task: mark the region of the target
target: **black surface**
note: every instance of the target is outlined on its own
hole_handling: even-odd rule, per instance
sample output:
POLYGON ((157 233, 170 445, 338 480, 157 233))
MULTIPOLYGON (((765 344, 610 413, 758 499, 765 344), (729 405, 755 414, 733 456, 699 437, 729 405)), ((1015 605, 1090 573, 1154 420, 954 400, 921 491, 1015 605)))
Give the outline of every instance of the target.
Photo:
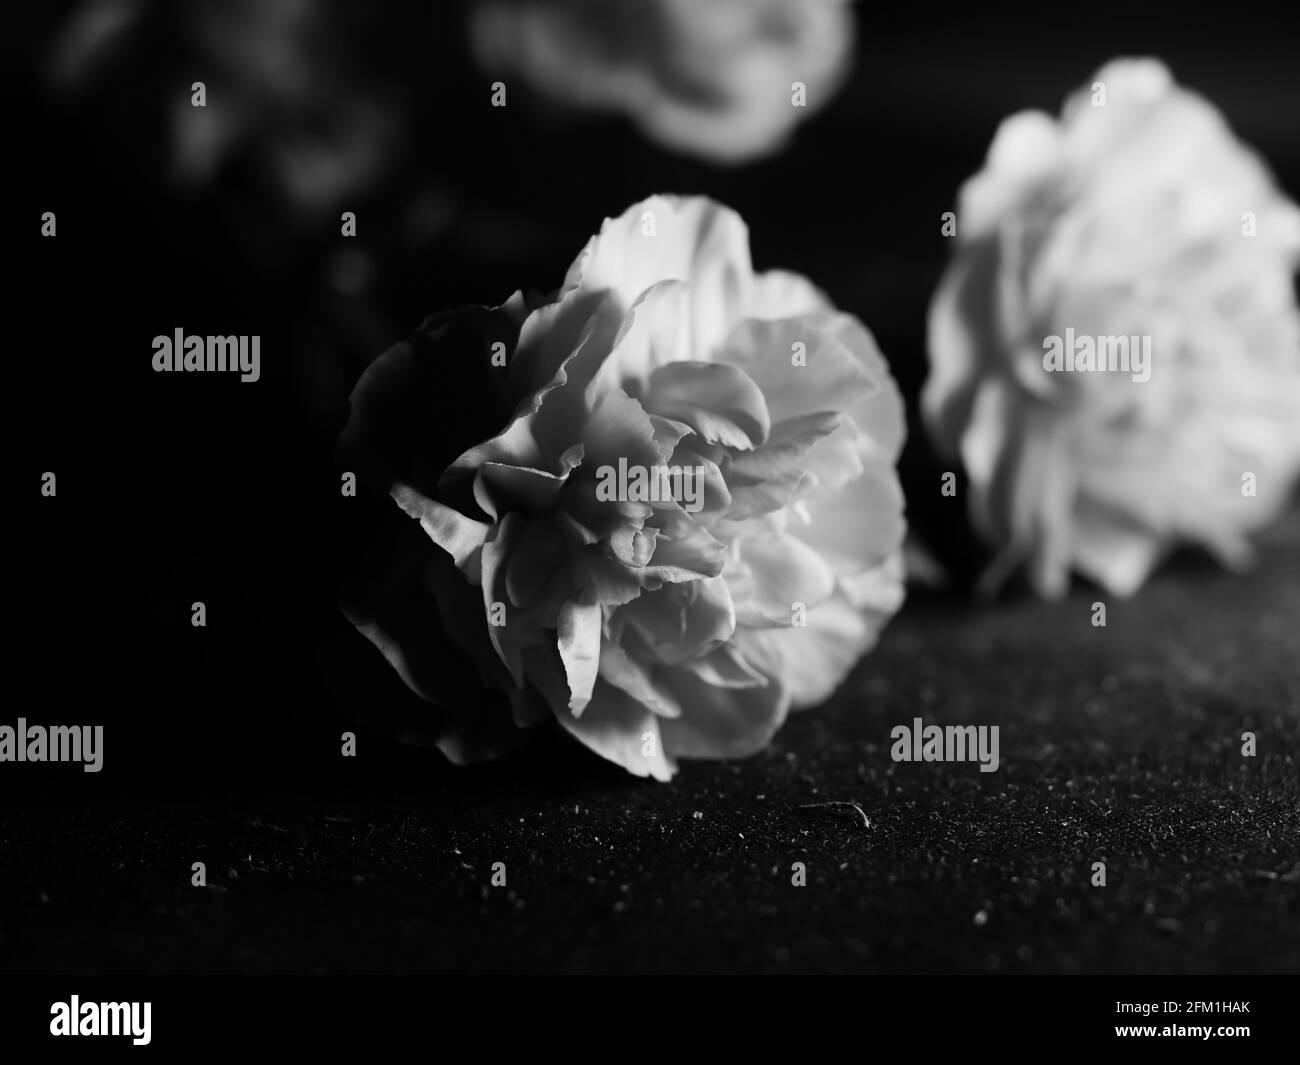
POLYGON ((1253 574, 1235 579, 1188 559, 1164 573, 1137 600, 1110 603, 1106 628, 1091 626, 1093 596, 1085 588, 1057 605, 1023 601, 981 609, 914 601, 826 708, 792 719, 769 750, 744 764, 688 764, 670 787, 631 779, 565 743, 470 771, 452 771, 434 753, 400 752, 362 733, 356 780, 348 763, 311 792, 250 794, 223 780, 196 780, 184 791, 83 805, 71 802, 5 817, 0 967, 20 971, 371 971, 397 969, 569 971, 783 971, 1276 972, 1300 969, 1300 648, 1300 522, 1290 521, 1253 574), (999 724, 1002 768, 984 775, 973 765, 892 763, 888 730, 917 716, 929 723, 999 724), (190 863, 203 860, 211 877, 207 890, 190 887, 190 863), (1241 756, 1242 731, 1258 734, 1258 756, 1241 756), (490 888, 492 862, 506 863, 507 886, 490 888), (1094 861, 1107 863, 1107 887, 1090 886, 1094 861), (807 887, 791 886, 791 864, 806 862, 807 887), (851 808, 823 802, 858 802, 872 826, 851 808))

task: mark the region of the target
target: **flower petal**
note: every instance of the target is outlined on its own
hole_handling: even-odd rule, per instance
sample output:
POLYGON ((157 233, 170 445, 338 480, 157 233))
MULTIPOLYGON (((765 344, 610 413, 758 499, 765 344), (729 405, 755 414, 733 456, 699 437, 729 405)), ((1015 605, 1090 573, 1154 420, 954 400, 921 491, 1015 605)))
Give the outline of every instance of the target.
POLYGON ((611 632, 616 640, 628 641, 634 633, 644 647, 646 654, 667 665, 674 666, 710 652, 730 639, 735 630, 736 616, 729 589, 723 577, 664 586, 646 593, 617 613, 611 621, 611 632))
POLYGON ((580 715, 590 700, 598 673, 601 641, 602 607, 590 594, 570 601, 561 608, 558 621, 557 646, 565 671, 570 693, 568 708, 576 716, 580 715))
POLYGON ((493 536, 484 545, 482 553, 482 606, 491 643, 518 687, 524 687, 522 656, 518 628, 511 628, 508 613, 505 625, 493 624, 493 613, 497 603, 505 603, 508 598, 507 586, 508 558, 518 543, 526 523, 520 516, 511 512, 493 531, 493 536))
POLYGON ((906 533, 903 493, 893 464, 882 457, 873 457, 864 467, 861 475, 831 491, 814 493, 802 502, 800 512, 804 520, 793 520, 787 527, 789 532, 814 549, 842 577, 874 567, 898 550, 906 533))
POLYGON ((746 625, 791 625, 794 604, 801 603, 810 608, 829 597, 835 589, 835 576, 828 564, 817 552, 797 538, 779 531, 771 530, 745 537, 739 543, 739 557, 751 574, 744 583, 729 579, 739 622, 746 625))
POLYGON ((765 748, 784 721, 789 707, 789 694, 783 683, 773 676, 766 685, 746 688, 724 688, 709 684, 691 672, 677 669, 667 674, 668 681, 678 699, 689 711, 680 717, 660 720, 660 730, 667 753, 672 757, 723 759, 747 757, 765 748))
MULTIPOLYGON (((455 567, 451 559, 394 512, 390 522, 381 523, 382 538, 375 540, 344 587, 340 605, 346 617, 381 654, 404 685, 420 699, 418 710, 408 710, 400 701, 387 707, 406 732, 440 748, 449 759, 460 764, 498 757, 516 748, 527 737, 514 723, 525 718, 526 693, 517 692, 489 641, 481 613, 481 594, 455 567)), ((384 697, 368 687, 356 695, 360 701, 384 697)), ((365 685, 369 684, 364 668, 347 672, 365 685)))
POLYGON ((797 499, 815 487, 817 483, 816 477, 807 470, 793 469, 779 476, 752 484, 736 484, 731 486, 731 500, 726 512, 726 519, 736 525, 759 516, 783 510, 797 499))
POLYGON ((846 416, 836 411, 825 411, 784 420, 773 427, 768 441, 753 451, 733 456, 727 466, 727 478, 734 483, 752 483, 781 477, 799 468, 801 461, 819 441, 835 432, 846 421, 846 416))
POLYGON ((767 676, 750 664, 737 648, 736 642, 724 643, 707 653, 683 662, 681 668, 689 670, 703 682, 712 686, 727 688, 748 688, 768 684, 767 676))
POLYGON ((689 581, 716 576, 721 573, 726 561, 726 547, 711 535, 703 524, 692 520, 684 512, 676 510, 661 510, 656 512, 655 522, 659 533, 647 572, 669 582, 689 581))
POLYGON ((581 717, 566 713, 557 713, 557 719, 564 728, 597 754, 639 777, 651 776, 662 781, 670 780, 676 769, 676 762, 666 754, 661 736, 661 719, 626 693, 611 684, 601 681, 595 685, 590 701, 581 717))
POLYGON ((640 403, 619 390, 605 393, 599 397, 580 431, 584 455, 584 468, 595 470, 604 465, 616 467, 621 458, 630 466, 639 465, 647 469, 661 464, 664 451, 657 438, 656 425, 640 403))
POLYGON ((906 436, 906 417, 903 399, 890 371, 889 366, 873 335, 861 321, 849 314, 835 313, 827 317, 828 327, 834 336, 844 344, 867 370, 875 387, 867 395, 845 405, 845 409, 862 435, 869 441, 871 450, 886 457, 891 464, 896 462, 906 436))
POLYGON ((744 370, 765 396, 772 424, 813 413, 842 410, 867 396, 876 386, 866 365, 826 327, 825 317, 814 314, 773 322, 751 319, 741 322, 728 337, 717 359, 744 370))
POLYGON ((459 569, 466 570, 475 554, 483 547, 490 527, 486 524, 466 517, 454 509, 423 495, 410 486, 399 484, 393 487, 392 496, 402 510, 417 520, 428 536, 453 559, 459 569))
POLYGON ((678 361, 658 368, 650 376, 644 406, 653 413, 685 423, 706 441, 740 449, 756 448, 767 438, 770 427, 767 405, 762 392, 743 370, 726 364, 691 361, 678 361))
POLYGON ((355 471, 362 482, 371 482, 386 491, 395 483, 405 483, 428 498, 436 495, 441 473, 474 439, 461 439, 460 426, 502 425, 514 407, 498 369, 491 367, 492 344, 503 343, 509 351, 515 345, 523 315, 522 301, 514 297, 500 308, 466 307, 430 317, 408 339, 388 349, 370 364, 357 382, 350 397, 351 412, 338 444, 343 467, 355 471), (460 417, 448 419, 449 397, 455 395, 460 417))
POLYGON ((763 662, 783 679, 789 689, 792 710, 806 709, 824 702, 844 679, 853 666, 873 645, 884 620, 881 616, 869 616, 852 606, 843 595, 838 595, 808 609, 804 626, 742 630, 736 639, 737 649, 748 659, 763 662))
POLYGON ((1077 506, 1075 513, 1074 562, 1077 569, 1106 589, 1112 595, 1126 597, 1134 593, 1146 580, 1165 552, 1163 540, 1158 534, 1094 506, 1086 505, 1077 506))
POLYGON ((751 294, 751 302, 745 311, 745 317, 776 320, 832 310, 831 305, 824 293, 803 276, 792 272, 780 270, 770 270, 756 275, 751 294))
POLYGON ((603 392, 610 389, 621 389, 637 397, 644 394, 650 377, 656 370, 680 360, 698 358, 690 331, 690 316, 693 296, 689 284, 675 279, 655 283, 637 298, 620 325, 606 356, 593 345, 584 351, 584 368, 589 373, 590 381, 585 387, 588 403, 592 402, 603 392))
POLYGON ((623 691, 655 714, 664 717, 680 717, 683 708, 669 688, 648 669, 629 656, 623 649, 613 642, 607 641, 602 643, 600 662, 600 678, 623 691))
MULTIPOLYGON (((538 518, 525 522, 512 547, 505 572, 504 591, 510 605, 537 618, 545 625, 552 624, 564 602, 571 598, 574 590, 571 567, 584 546, 581 537, 572 525, 548 518, 538 518)), ((517 516, 508 514, 507 521, 514 521, 517 516)))
POLYGON ((954 261, 942 278, 928 313, 928 344, 931 368, 922 392, 921 409, 930 434, 945 456, 957 456, 965 428, 969 423, 981 375, 994 361, 990 351, 994 329, 991 319, 993 304, 992 285, 997 275, 995 246, 986 242, 954 261))
POLYGON ((553 509, 572 469, 581 464, 583 457, 583 447, 577 443, 561 456, 558 472, 554 473, 529 467, 519 467, 491 461, 485 462, 477 469, 474 491, 476 500, 484 511, 494 517, 508 510, 516 510, 534 514, 542 513, 553 509))
POLYGON ((754 280, 746 226, 737 213, 703 197, 655 196, 633 206, 616 219, 608 219, 570 271, 566 284, 578 279, 581 290, 609 292, 625 313, 641 294, 659 281, 676 280, 689 282, 691 298, 688 319, 695 358, 705 358, 719 344, 749 301, 749 290, 754 280))

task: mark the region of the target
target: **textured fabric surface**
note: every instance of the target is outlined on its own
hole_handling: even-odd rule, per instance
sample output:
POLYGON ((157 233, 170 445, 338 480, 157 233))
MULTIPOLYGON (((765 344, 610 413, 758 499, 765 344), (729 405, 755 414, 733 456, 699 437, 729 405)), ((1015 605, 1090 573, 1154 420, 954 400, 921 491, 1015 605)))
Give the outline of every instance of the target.
POLYGON ((70 801, 2 818, 5 874, 0 902, 0 966, 7 970, 110 971, 488 970, 565 971, 1280 971, 1300 968, 1300 551, 1295 520, 1278 531, 1254 573, 1236 579, 1190 559, 1167 570, 1136 600, 1109 602, 1106 628, 1091 626, 1093 593, 1083 588, 1056 605, 1023 600, 966 609, 915 599, 827 708, 792 719, 769 751, 742 764, 689 764, 671 786, 634 781, 558 739, 500 764, 454 773, 433 752, 401 751, 360 735, 372 757, 302 789, 161 802, 145 793, 82 806, 70 801), (976 765, 893 763, 888 730, 919 715, 928 723, 999 724, 1001 768, 982 775, 976 765), (206 861, 209 888, 190 887, 190 864, 206 861), (1245 730, 1257 733, 1257 756, 1240 755, 1245 730), (505 862, 506 886, 491 888, 492 863, 505 862), (807 887, 792 886, 792 863, 806 863, 807 887), (1107 886, 1090 886, 1095 861, 1106 863, 1107 886))

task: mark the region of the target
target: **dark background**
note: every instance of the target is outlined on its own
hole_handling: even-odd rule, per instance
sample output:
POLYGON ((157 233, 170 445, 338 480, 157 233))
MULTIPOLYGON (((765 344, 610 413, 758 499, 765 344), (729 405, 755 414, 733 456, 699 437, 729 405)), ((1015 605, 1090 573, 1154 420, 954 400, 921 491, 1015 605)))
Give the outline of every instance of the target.
POLYGON ((104 724, 105 770, 7 764, 0 769, 0 969, 53 971, 326 969, 1268 971, 1300 969, 1299 527, 1293 519, 1270 534, 1255 573, 1231 578, 1196 556, 1179 557, 1099 630, 1090 627, 1091 588, 1048 606, 1014 593, 995 606, 970 606, 963 592, 980 559, 956 502, 937 495, 939 465, 914 426, 902 468, 911 521, 955 576, 948 597, 918 592, 827 708, 791 720, 770 750, 740 765, 688 764, 668 787, 635 780, 551 735, 510 761, 463 771, 392 736, 420 708, 333 604, 368 503, 340 498, 333 444, 364 363, 435 310, 554 287, 601 219, 656 191, 710 194, 747 218, 756 266, 799 270, 872 327, 912 407, 924 376, 924 312, 949 250, 938 226, 1005 115, 1030 106, 1051 110, 1112 56, 1154 54, 1218 106, 1294 197, 1300 189, 1300 40, 1263 5, 1017 8, 858 4, 857 68, 844 91, 776 158, 720 170, 647 144, 624 120, 557 116, 512 84, 509 108, 488 107, 491 80, 468 61, 460 8, 357 16, 336 59, 340 90, 374 92, 403 117, 403 135, 384 179, 342 206, 358 213, 358 238, 339 237, 338 211, 298 216, 278 203, 253 152, 236 156, 210 187, 181 195, 164 179, 166 107, 204 73, 164 18, 126 64, 78 98, 48 93, 37 75, 63 9, 33 11, 8 45, 8 433, 11 437, 10 699, 3 720, 104 724), (1002 770, 891 763, 888 729, 921 714, 929 721, 1002 724, 1002 770), (196 333, 261 334, 262 381, 151 372, 151 338, 179 326, 196 333), (190 862, 207 862, 210 891, 189 887, 190 862), (338 757, 342 730, 358 732, 360 758, 338 757), (487 889, 491 862, 507 862, 509 888, 487 889), (1239 757, 1243 730, 1259 732, 1260 757, 1239 757), (58 212, 58 238, 39 237, 41 211, 58 212), (1107 862, 1110 887, 1088 886, 1091 862, 1107 862), (38 496, 42 471, 58 473, 58 498, 38 496), (791 862, 808 863, 809 887, 790 887, 791 862), (190 627, 191 601, 207 603, 208 627, 190 627), (801 804, 857 800, 873 827, 848 808, 801 804))

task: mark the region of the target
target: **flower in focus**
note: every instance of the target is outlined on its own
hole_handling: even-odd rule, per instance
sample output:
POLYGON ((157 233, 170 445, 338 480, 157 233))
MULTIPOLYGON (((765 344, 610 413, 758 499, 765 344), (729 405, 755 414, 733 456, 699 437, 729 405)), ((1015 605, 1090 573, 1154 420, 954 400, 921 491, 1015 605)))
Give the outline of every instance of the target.
POLYGON ((679 758, 741 758, 765 747, 790 710, 819 703, 836 687, 902 601, 903 501, 894 466, 904 435, 903 406, 871 333, 795 274, 752 270, 746 228, 738 215, 704 198, 653 197, 606 223, 574 262, 556 299, 542 302, 516 295, 498 308, 469 308, 434 317, 372 364, 355 388, 340 453, 362 481, 383 488, 406 514, 424 553, 381 552, 371 575, 345 594, 344 610, 416 692, 437 705, 437 745, 456 762, 489 758, 511 747, 524 728, 553 717, 586 746, 637 775, 668 779, 679 758), (694 491, 658 494, 610 488, 612 470, 695 471, 694 491), (473 664, 500 701, 442 699, 445 672, 457 660, 473 664), (467 418, 487 428, 457 441, 454 426, 467 418))
POLYGON ((494 74, 518 74, 540 92, 561 103, 583 109, 620 111, 631 117, 648 137, 676 150, 696 154, 717 163, 737 163, 778 150, 801 118, 826 102, 838 88, 849 67, 853 36, 853 19, 846 0, 547 0, 525 4, 514 0, 483 0, 474 10, 472 28, 476 51, 484 68, 494 74), (805 85, 806 106, 792 103, 794 82, 805 85))
POLYGON ((982 170, 963 185, 957 214, 958 248, 931 306, 929 328, 931 371, 922 400, 927 426, 942 449, 961 458, 970 479, 972 520, 999 553, 987 577, 993 584, 1021 564, 1040 595, 1061 595, 1074 569, 1120 596, 1136 590, 1168 549, 1181 542, 1201 545, 1231 567, 1249 561, 1248 536, 1283 510, 1300 468, 1300 322, 1292 279, 1300 254, 1300 211, 1279 192, 1262 162, 1233 136, 1219 112, 1202 98, 1176 85, 1161 62, 1114 60, 1066 102, 1060 121, 1033 111, 1003 121, 982 170), (1121 371, 1120 349, 1150 354, 1140 373, 1121 371))

